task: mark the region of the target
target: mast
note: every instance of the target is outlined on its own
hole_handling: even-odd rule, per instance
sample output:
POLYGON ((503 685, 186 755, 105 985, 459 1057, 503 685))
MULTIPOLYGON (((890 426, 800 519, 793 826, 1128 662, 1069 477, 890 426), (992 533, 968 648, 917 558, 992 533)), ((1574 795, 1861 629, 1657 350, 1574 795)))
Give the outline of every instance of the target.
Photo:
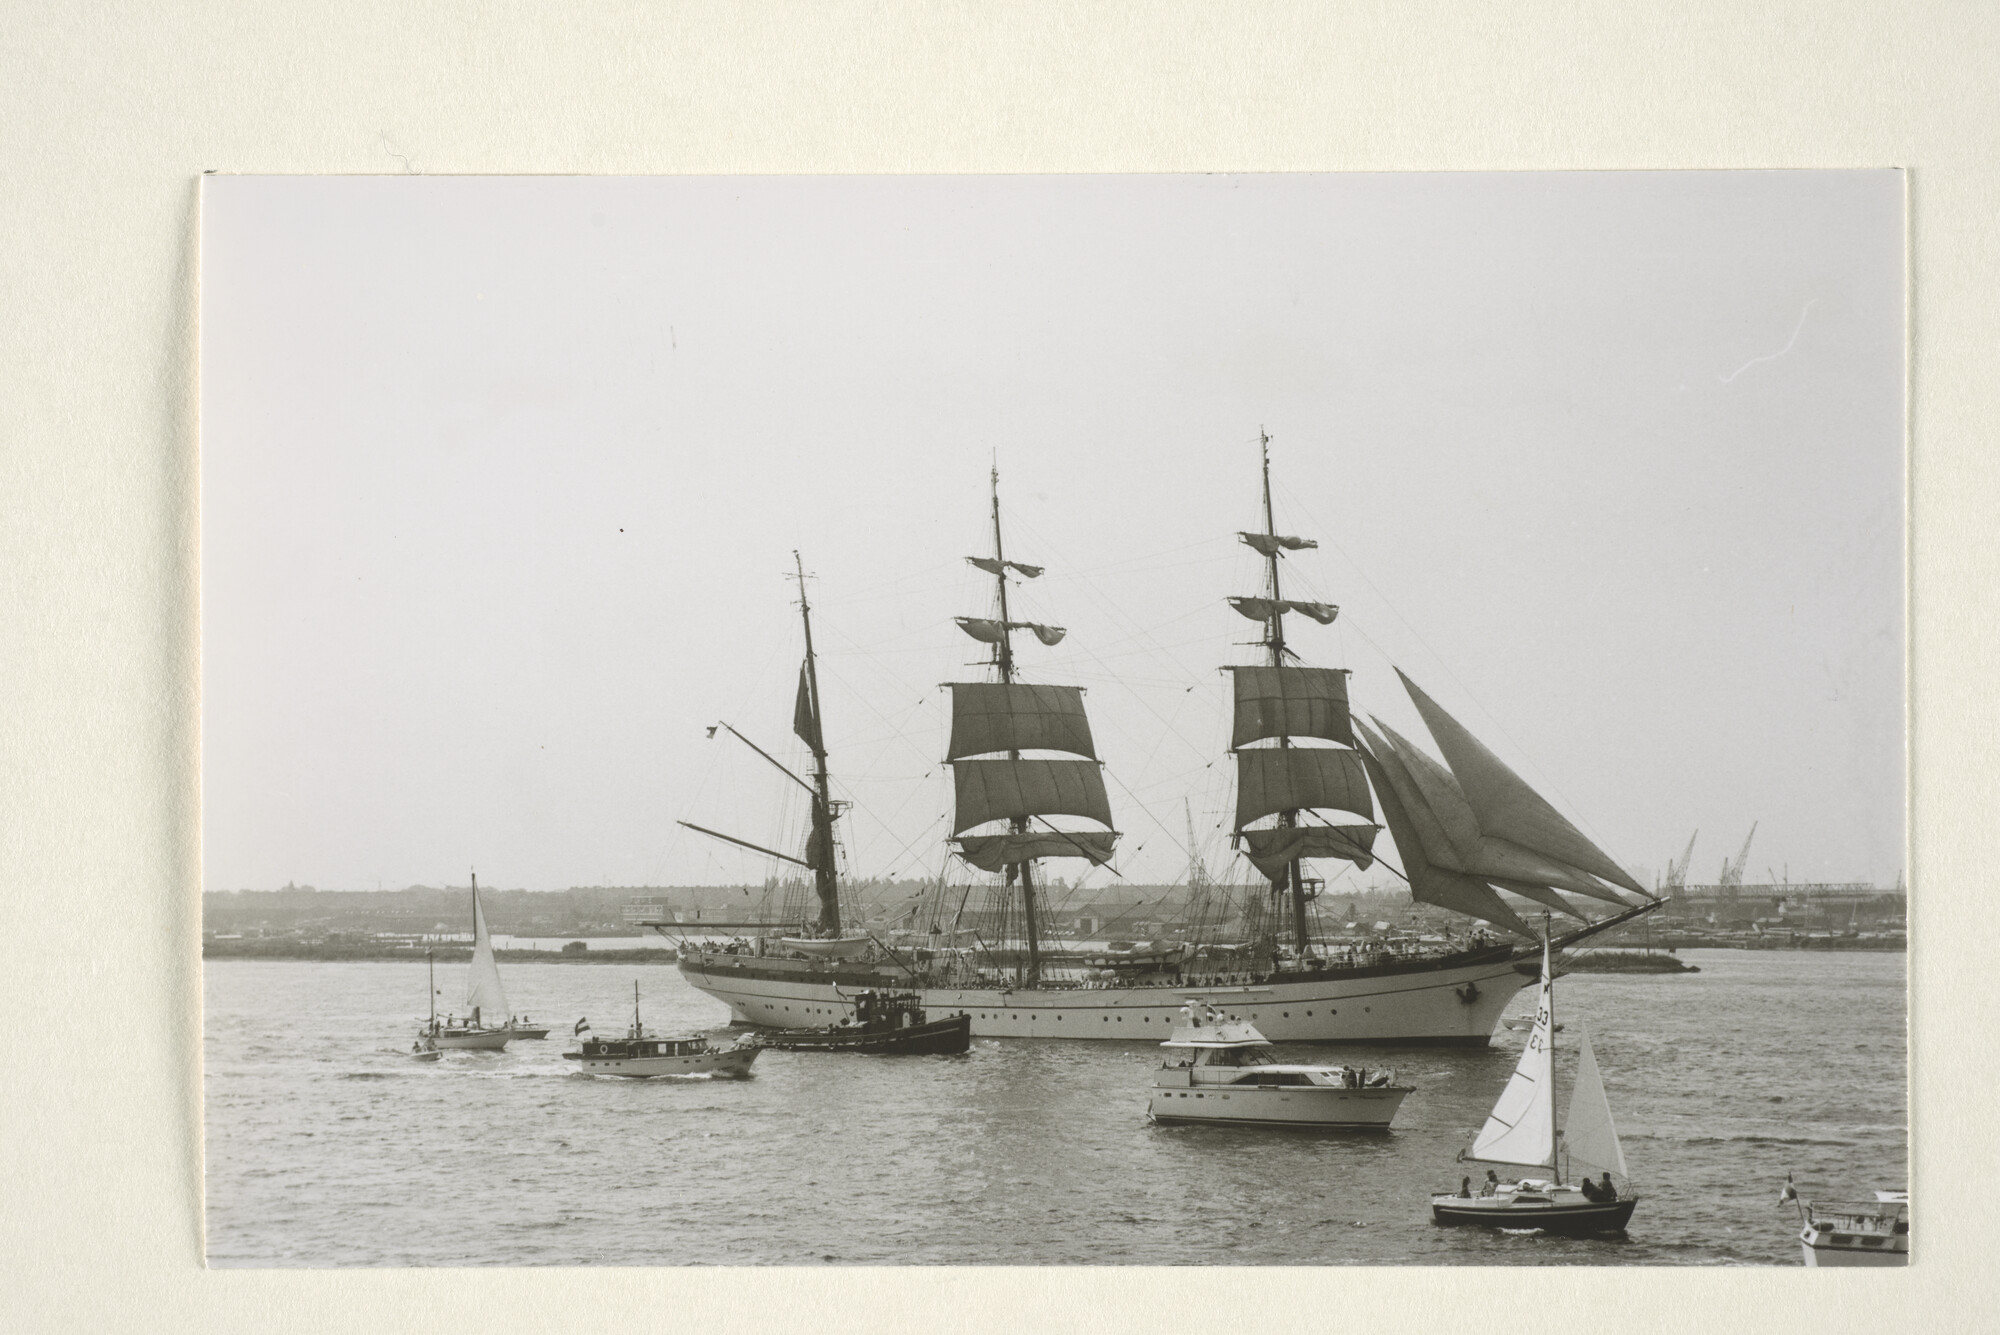
MULTIPOLYGON (((1284 607, 1280 582, 1279 560, 1271 492, 1268 433, 1260 427, 1263 499, 1267 538, 1272 539, 1266 558, 1271 611, 1267 623, 1267 647, 1270 667, 1281 668, 1286 652, 1283 623, 1284 607)), ((1288 860, 1283 889, 1289 893, 1295 947, 1301 964, 1308 958, 1310 943, 1304 881, 1300 858, 1288 860)), ((1277 826, 1281 829, 1297 828, 1298 812, 1293 809, 1279 812, 1277 826)), ((1290 749, 1290 737, 1279 737, 1279 749, 1290 749)))
MULTIPOLYGON (((1012 650, 1005 561, 998 494, 998 473, 996 462, 991 470, 991 504, 999 611, 1000 633, 996 641, 994 662, 1002 685, 1012 683, 1014 666, 1012 650)), ((1004 876, 1008 884, 1018 880, 1021 890, 1027 960, 1021 980, 1027 986, 1036 986, 1040 976, 1040 952, 1039 929, 1032 860, 1006 864, 1004 876)), ((1009 827, 1014 834, 1026 834, 1029 829, 1028 817, 1012 818, 1009 827)), ((1008 755, 1011 760, 1020 760, 1020 750, 1009 750, 1008 755)))
POLYGON ((810 712, 811 725, 804 736, 813 756, 814 801, 812 811, 812 858, 816 892, 820 905, 819 926, 822 931, 837 936, 841 926, 833 834, 834 806, 831 797, 827 757, 821 725, 821 706, 805 578, 799 554, 794 551, 805 643, 803 686, 804 701, 810 712))
POLYGON ((954 790, 951 838, 961 859, 981 871, 1000 874, 1007 898, 1018 884, 1023 908, 1023 953, 1016 979, 1029 987, 1039 982, 1042 965, 1040 909, 1033 866, 1039 858, 1080 857, 1100 866, 1109 863, 1118 838, 1080 687, 1018 682, 1011 633, 1027 629, 1046 647, 1061 643, 1067 632, 1063 627, 1010 619, 1009 573, 1034 580, 1045 568, 1007 559, 1000 523, 997 466, 991 473, 994 555, 966 557, 969 564, 995 577, 998 619, 959 616, 956 623, 970 637, 994 648, 989 662, 997 680, 944 683, 952 693, 951 728, 945 760, 952 767, 954 790), (1106 827, 1101 831, 1066 831, 1045 820, 1050 815, 1080 816, 1106 827), (970 833, 989 822, 1005 822, 1001 833, 970 833), (1024 753, 1053 751, 1070 758, 1028 757, 1024 753))
POLYGON ((434 952, 428 949, 426 953, 429 985, 430 1015, 430 1032, 435 1033, 437 1026, 435 1011, 435 1002, 436 994, 435 983, 434 952))
MULTIPOLYGON (((474 940, 474 957, 476 962, 478 950, 478 933, 480 913, 479 908, 476 875, 476 870, 470 871, 472 920, 472 932, 474 940)), ((473 1004, 471 1022, 472 1028, 478 1028, 480 1024, 480 1007, 473 1004)))
POLYGON ((1549 1014, 1548 1039, 1550 1050, 1549 1080, 1550 1124, 1551 1141, 1549 1162, 1557 1185, 1561 1185, 1562 1173, 1560 1155, 1562 1136, 1553 1110, 1560 1105, 1557 1097, 1554 1052, 1556 1034, 1552 960, 1551 956, 1552 922, 1549 912, 1545 911, 1543 917, 1544 973, 1548 976, 1547 1003, 1549 1014))

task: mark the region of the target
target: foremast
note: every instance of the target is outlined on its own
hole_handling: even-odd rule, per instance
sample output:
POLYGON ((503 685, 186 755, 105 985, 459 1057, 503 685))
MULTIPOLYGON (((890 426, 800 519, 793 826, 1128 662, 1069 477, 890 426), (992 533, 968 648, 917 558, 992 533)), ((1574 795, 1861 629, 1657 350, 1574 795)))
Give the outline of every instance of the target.
POLYGON ((1270 437, 1261 431, 1263 532, 1238 535, 1266 560, 1265 596, 1229 598, 1238 613, 1264 624, 1267 662, 1262 668, 1235 668, 1235 714, 1231 745, 1239 769, 1235 837, 1288 908, 1289 929, 1300 962, 1310 959, 1309 886, 1303 864, 1307 857, 1339 857, 1365 868, 1372 862, 1373 824, 1305 824, 1301 816, 1317 810, 1336 810, 1372 819, 1373 807, 1352 732, 1347 701, 1346 670, 1302 667, 1285 641, 1285 613, 1298 612, 1322 624, 1331 624, 1339 609, 1326 603, 1284 599, 1281 572, 1283 552, 1317 548, 1316 540, 1277 533, 1270 481, 1270 437), (1300 736, 1340 743, 1338 748, 1295 746, 1300 736), (1253 830, 1250 822, 1275 815, 1275 825, 1253 830))
POLYGON ((967 557, 969 563, 995 577, 998 620, 960 616, 956 622, 969 636, 993 646, 994 682, 947 684, 953 693, 951 737, 946 758, 954 773, 953 837, 960 857, 975 868, 1001 873, 1005 887, 1019 887, 1025 951, 1019 977, 1025 987, 1038 984, 1041 972, 1041 915, 1034 872, 1037 859, 1078 855, 1097 865, 1108 861, 1116 838, 1104 784, 1079 687, 1019 683, 1011 635, 1015 630, 1030 630, 1043 645, 1054 646, 1067 634, 1062 627, 1012 620, 1008 588, 1009 572, 1030 580, 1044 570, 1005 557, 996 466, 991 473, 992 558, 967 557), (1106 831, 1067 831, 1050 824, 1045 817, 1058 814, 1084 817, 1106 826, 1106 831), (969 834, 976 826, 1004 820, 1005 833, 969 834), (1028 751, 1054 751, 1082 759, 1029 757, 1028 751))
POLYGON ((819 908, 817 927, 827 936, 837 936, 842 928, 834 834, 837 805, 831 796, 828 758, 820 722, 822 714, 806 582, 799 553, 794 551, 795 577, 798 581, 805 650, 795 708, 794 731, 807 745, 813 758, 811 828, 806 861, 814 873, 819 908))

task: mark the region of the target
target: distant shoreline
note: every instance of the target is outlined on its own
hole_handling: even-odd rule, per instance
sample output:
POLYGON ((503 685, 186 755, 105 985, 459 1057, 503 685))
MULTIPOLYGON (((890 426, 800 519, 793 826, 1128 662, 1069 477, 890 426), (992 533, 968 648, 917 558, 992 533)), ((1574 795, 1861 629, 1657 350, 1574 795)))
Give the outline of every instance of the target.
MULTIPOLYGON (((243 940, 204 941, 202 958, 289 961, 348 962, 423 962, 427 955, 424 949, 385 947, 368 944, 309 944, 292 941, 243 940)), ((614 964, 673 963, 678 955, 673 947, 637 947, 630 949, 587 949, 582 951, 495 949, 495 959, 504 963, 614 964)), ((467 945, 430 946, 429 955, 439 964, 469 961, 472 949, 467 945)))

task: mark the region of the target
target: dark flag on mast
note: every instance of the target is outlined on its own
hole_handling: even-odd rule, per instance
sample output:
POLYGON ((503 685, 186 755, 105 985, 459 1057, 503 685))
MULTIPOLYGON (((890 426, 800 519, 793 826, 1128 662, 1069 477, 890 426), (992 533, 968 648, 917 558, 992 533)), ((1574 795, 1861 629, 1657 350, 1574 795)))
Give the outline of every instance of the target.
POLYGON ((820 729, 813 710, 812 694, 806 668, 802 663, 795 704, 794 723, 795 734, 807 743, 816 756, 824 750, 820 729))

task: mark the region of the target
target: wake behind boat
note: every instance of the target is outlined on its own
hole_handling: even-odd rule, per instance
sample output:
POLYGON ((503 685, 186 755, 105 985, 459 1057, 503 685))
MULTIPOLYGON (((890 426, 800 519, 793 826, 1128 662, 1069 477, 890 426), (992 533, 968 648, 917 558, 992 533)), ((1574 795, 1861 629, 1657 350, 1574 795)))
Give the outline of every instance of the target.
MULTIPOLYGON (((992 648, 993 681, 951 683, 952 854, 966 867, 998 876, 989 891, 1019 932, 1019 945, 958 944, 965 892, 938 881, 929 911, 939 948, 855 947, 855 958, 764 935, 746 948, 683 940, 678 967, 691 984, 725 1002, 738 1022, 781 1027, 837 1004, 841 989, 915 989, 927 1010, 968 1012, 975 1035, 1129 1040, 1171 1031, 1189 994, 1229 1005, 1273 1041, 1487 1046, 1511 998, 1532 980, 1542 940, 1504 895, 1532 900, 1580 922, 1552 942, 1557 951, 1658 908, 1659 902, 1409 679, 1400 679, 1444 757, 1441 762, 1378 721, 1372 730, 1351 713, 1346 670, 1303 666, 1285 638, 1288 613, 1328 625, 1337 607, 1282 597, 1280 559, 1318 544, 1276 532, 1265 451, 1263 531, 1239 535, 1267 564, 1264 596, 1229 598, 1235 611, 1264 625, 1265 664, 1234 667, 1235 842, 1270 888, 1257 919, 1282 923, 1289 950, 1270 931, 1238 945, 1153 942, 1144 953, 1095 962, 1082 952, 1045 955, 1039 863, 1056 857, 1108 864, 1118 836, 1080 687, 1020 681, 1012 635, 1025 630, 1045 646, 1062 641, 1065 628, 1013 618, 1008 585, 1044 571, 1005 557, 996 470, 993 479, 993 556, 966 558, 995 579, 994 618, 958 617, 964 632, 992 648), (1520 945, 1485 941, 1425 953, 1337 961, 1314 940, 1309 907, 1324 884, 1304 870, 1310 858, 1373 866, 1377 799, 1414 898, 1521 937, 1520 945), (1616 910, 1595 919, 1580 905, 1595 900, 1616 910)), ((808 856, 800 859, 728 836, 718 836, 812 869, 820 899, 819 940, 841 938, 832 849, 836 806, 826 795, 826 757, 808 618, 794 730, 813 752, 813 782, 791 776, 815 798, 808 856)), ((648 924, 685 936, 686 924, 648 924)))
POLYGON ((1466 1158, 1490 1163, 1543 1170, 1550 1174, 1505 1182, 1491 1169, 1475 1195, 1469 1176, 1462 1178, 1459 1192, 1432 1196, 1433 1222, 1568 1234, 1622 1232, 1634 1212, 1639 1198, 1621 1193, 1612 1177, 1629 1178, 1587 1031, 1584 1035, 1577 1077, 1563 1127, 1559 1131, 1555 1116, 1553 992, 1549 956, 1545 947, 1535 1024, 1517 1066, 1466 1158), (1584 1173, 1580 1184, 1564 1185, 1564 1170, 1584 1173), (1601 1183, 1590 1181, 1591 1173, 1602 1174, 1601 1183))

